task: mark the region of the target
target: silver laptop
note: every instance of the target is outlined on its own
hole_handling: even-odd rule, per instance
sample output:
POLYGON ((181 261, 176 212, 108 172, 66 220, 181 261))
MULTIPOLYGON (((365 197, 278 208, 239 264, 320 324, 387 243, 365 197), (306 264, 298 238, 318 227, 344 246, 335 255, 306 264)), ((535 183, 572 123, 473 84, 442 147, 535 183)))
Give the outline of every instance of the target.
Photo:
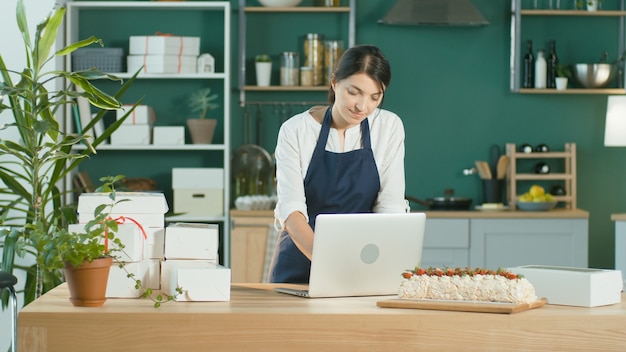
POLYGON ((424 213, 360 213, 358 214, 321 214, 317 216, 309 284, 308 290, 302 290, 280 287, 274 291, 312 298, 325 297, 396 295, 401 281, 401 275, 404 270, 415 268, 420 263, 422 251, 426 217, 424 213))

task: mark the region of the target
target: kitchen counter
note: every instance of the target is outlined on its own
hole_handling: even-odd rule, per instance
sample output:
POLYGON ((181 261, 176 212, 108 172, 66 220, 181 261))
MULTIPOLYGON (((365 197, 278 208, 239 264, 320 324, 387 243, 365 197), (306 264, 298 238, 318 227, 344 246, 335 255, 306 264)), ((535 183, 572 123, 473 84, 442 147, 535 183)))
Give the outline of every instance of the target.
POLYGON ((378 308, 376 302, 390 297, 363 297, 307 299, 275 293, 272 284, 232 284, 231 302, 169 302, 155 310, 149 301, 138 299, 109 299, 102 308, 77 308, 70 305, 67 285, 63 284, 22 309, 19 314, 18 350, 31 352, 82 351, 209 351, 422 351, 445 350, 484 351, 597 351, 622 350, 626 344, 626 296, 622 296, 622 303, 610 306, 590 308, 550 305, 514 314, 473 313, 407 309, 378 308))
MULTIPOLYGON (((425 212, 428 218, 467 218, 504 219, 508 218, 523 219, 588 219, 590 214, 586 211, 581 209, 556 209, 548 211, 531 211, 509 210, 487 210, 481 211, 477 210, 457 211, 431 211, 413 210, 417 212, 425 212)), ((273 210, 256 210, 252 211, 236 210, 231 210, 231 216, 247 216, 270 217, 274 216, 273 210)), ((623 215, 626 220, 626 214, 623 214, 623 215)))

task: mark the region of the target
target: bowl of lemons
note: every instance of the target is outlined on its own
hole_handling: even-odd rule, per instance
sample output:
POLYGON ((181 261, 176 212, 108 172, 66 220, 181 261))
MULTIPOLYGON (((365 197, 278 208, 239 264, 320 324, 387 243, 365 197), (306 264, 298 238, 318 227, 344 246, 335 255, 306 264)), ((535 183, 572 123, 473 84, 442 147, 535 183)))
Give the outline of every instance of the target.
POLYGON ((518 209, 526 211, 547 211, 552 209, 556 207, 557 202, 553 195, 545 192, 544 188, 538 185, 532 185, 529 190, 529 191, 517 197, 516 205, 518 209))

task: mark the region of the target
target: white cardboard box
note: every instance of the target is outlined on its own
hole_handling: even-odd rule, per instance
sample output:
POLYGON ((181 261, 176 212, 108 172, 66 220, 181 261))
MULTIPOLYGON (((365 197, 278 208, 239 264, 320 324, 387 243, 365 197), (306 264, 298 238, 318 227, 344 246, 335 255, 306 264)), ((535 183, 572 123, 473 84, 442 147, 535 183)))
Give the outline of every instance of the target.
MULTIPOLYGON (((127 221, 137 221, 144 229, 149 227, 160 228, 165 226, 165 218, 164 214, 169 210, 166 199, 162 193, 146 192, 116 192, 116 201, 127 200, 115 205, 111 214, 111 218, 120 218, 118 217, 131 218, 127 221)), ((94 211, 96 207, 102 204, 110 204, 109 193, 82 193, 79 197, 77 210, 79 214, 79 223, 86 223, 94 218, 94 211)))
POLYGON ((183 213, 190 216, 224 216, 224 189, 205 189, 195 188, 193 189, 173 189, 173 208, 175 213, 183 213))
MULTIPOLYGON (((122 125, 151 125, 155 122, 156 117, 155 113, 152 107, 147 105, 137 105, 123 123, 122 125)), ((132 105, 123 105, 122 108, 116 111, 116 119, 118 120, 122 118, 132 107, 132 105)))
POLYGON ((601 269, 535 265, 508 268, 514 273, 521 274, 532 283, 538 296, 547 298, 548 304, 593 307, 621 303, 621 292, 624 287, 620 270, 609 270, 601 269))
POLYGON ((172 189, 224 189, 224 168, 172 168, 172 189))
POLYGON ((121 124, 111 135, 111 145, 147 145, 151 144, 152 129, 152 125, 148 124, 134 125, 129 125, 121 124))
POLYGON ((200 53, 200 37, 160 35, 155 36, 130 36, 129 41, 129 55, 177 55, 198 56, 200 53))
MULTIPOLYGON (((122 250, 111 252, 112 255, 116 256, 119 261, 126 262, 134 262, 143 260, 147 241, 147 232, 145 237, 138 226, 135 224, 126 223, 118 225, 118 230, 115 235, 124 245, 124 249, 122 250)), ((68 225, 68 231, 71 233, 85 233, 85 229, 86 223, 81 223, 77 224, 72 224, 68 225)), ((110 250, 119 248, 113 242, 109 241, 108 246, 110 250)), ((104 234, 100 243, 104 244, 104 234)))
POLYGON ((219 228, 217 224, 189 223, 172 223, 167 226, 165 232, 165 259, 194 259, 209 260, 217 262, 218 258, 219 228))
POLYGON ((126 262, 124 268, 120 268, 118 264, 114 262, 110 269, 109 276, 107 284, 106 297, 113 298, 138 298, 144 290, 135 288, 135 278, 145 283, 148 276, 148 263, 145 261, 140 261, 138 262, 126 262), (128 273, 135 274, 134 279, 128 277, 128 273))
POLYGON ((176 298, 177 301, 230 301, 231 275, 230 269, 215 263, 199 260, 166 260, 162 262, 162 272, 161 285, 163 292, 173 295, 176 294, 176 288, 181 286, 183 293, 176 298))
POLYGON ((145 56, 135 55, 129 55, 127 58, 127 65, 129 73, 133 73, 140 69, 144 73, 196 73, 197 65, 197 60, 195 56, 158 55, 149 55, 145 56))
POLYGON ((164 251, 165 229, 164 227, 147 227, 145 229, 148 237, 145 242, 144 253, 144 258, 149 259, 164 259, 164 251))
POLYGON ((153 126, 153 145, 185 145, 185 126, 153 126))

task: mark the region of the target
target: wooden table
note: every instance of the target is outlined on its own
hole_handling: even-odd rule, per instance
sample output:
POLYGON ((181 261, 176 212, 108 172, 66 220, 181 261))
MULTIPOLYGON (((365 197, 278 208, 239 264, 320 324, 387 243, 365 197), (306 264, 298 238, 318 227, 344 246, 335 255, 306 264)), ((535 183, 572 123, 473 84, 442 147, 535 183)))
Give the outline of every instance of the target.
POLYGON ((623 351, 626 347, 626 294, 622 298, 622 304, 593 308, 571 307, 550 305, 516 314, 500 314, 381 308, 376 306, 376 301, 393 297, 376 297, 303 299, 273 292, 270 284, 233 284, 230 302, 170 302, 155 310, 149 301, 138 299, 109 299, 102 308, 75 308, 69 303, 67 287, 63 284, 22 309, 19 315, 19 350, 24 352, 51 351, 186 351, 472 351, 623 351))

